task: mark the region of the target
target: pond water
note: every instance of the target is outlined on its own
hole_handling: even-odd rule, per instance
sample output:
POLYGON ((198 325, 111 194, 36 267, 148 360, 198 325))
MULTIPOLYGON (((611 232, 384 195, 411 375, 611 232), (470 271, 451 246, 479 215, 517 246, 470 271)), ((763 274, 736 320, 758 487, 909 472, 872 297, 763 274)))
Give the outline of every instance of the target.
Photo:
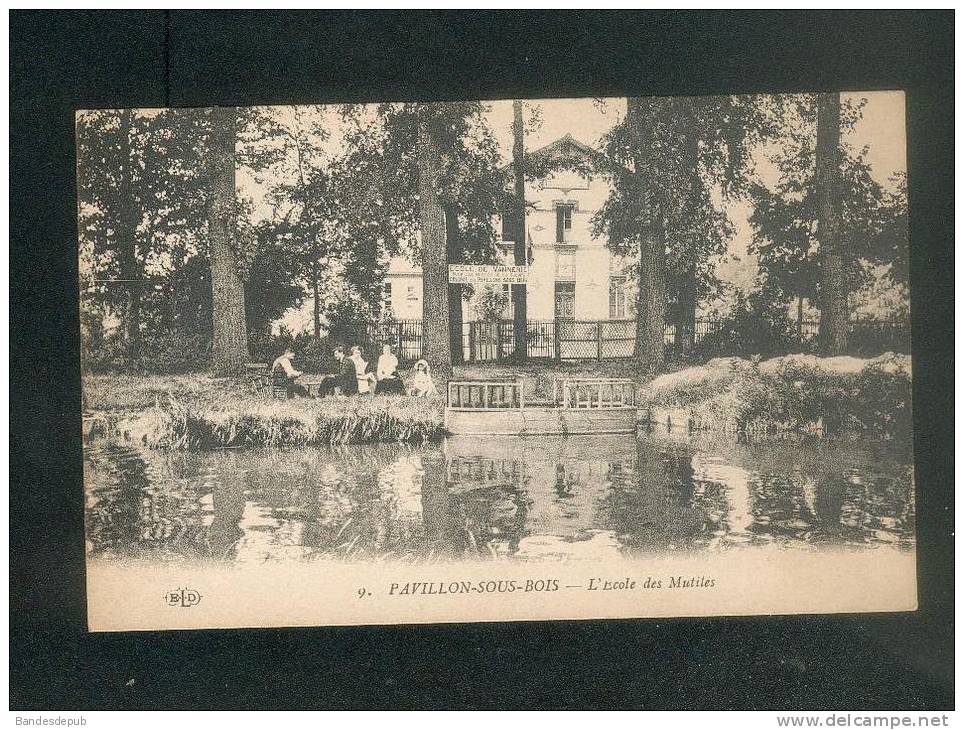
POLYGON ((913 467, 888 444, 817 441, 753 445, 661 434, 561 438, 454 438, 425 446, 381 445, 281 450, 245 449, 167 453, 106 441, 88 445, 85 452, 87 551, 91 558, 163 561, 281 561, 323 558, 420 560, 507 557, 519 559, 604 559, 608 557, 750 549, 768 544, 793 549, 887 545, 910 549, 914 543, 913 467))

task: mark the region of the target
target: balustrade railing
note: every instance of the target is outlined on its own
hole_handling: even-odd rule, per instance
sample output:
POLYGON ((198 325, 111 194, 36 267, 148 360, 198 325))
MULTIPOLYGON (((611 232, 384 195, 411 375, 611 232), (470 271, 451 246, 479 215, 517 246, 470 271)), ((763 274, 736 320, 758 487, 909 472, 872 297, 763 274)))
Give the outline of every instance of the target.
POLYGON ((454 410, 501 410, 525 407, 522 381, 449 381, 448 386, 448 394, 447 407, 454 410))
POLYGON ((636 407, 636 384, 630 379, 573 378, 558 379, 553 382, 553 397, 555 402, 563 408, 618 409, 636 407))

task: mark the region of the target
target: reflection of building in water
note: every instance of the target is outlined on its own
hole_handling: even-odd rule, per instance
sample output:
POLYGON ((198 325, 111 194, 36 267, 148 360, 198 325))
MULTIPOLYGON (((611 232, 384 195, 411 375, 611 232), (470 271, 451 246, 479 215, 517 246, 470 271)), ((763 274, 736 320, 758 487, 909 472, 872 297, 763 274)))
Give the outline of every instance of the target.
POLYGON ((705 530, 706 518, 702 510, 694 504, 694 492, 692 458, 690 452, 673 446, 654 447, 653 443, 641 440, 635 444, 635 457, 632 462, 610 470, 612 477, 612 487, 607 499, 608 518, 625 549, 649 552, 686 549, 705 530))
POLYGON ((445 446, 448 486, 460 514, 466 516, 475 540, 485 540, 490 552, 542 557, 571 556, 591 546, 593 550, 616 548, 613 539, 597 540, 598 534, 607 530, 597 517, 599 505, 607 492, 611 465, 632 457, 632 436, 569 438, 557 437, 521 438, 449 438, 445 446))
POLYGON ((449 453, 446 458, 424 459, 425 473, 422 492, 426 534, 440 553, 446 555, 486 554, 514 552, 525 524, 528 507, 523 492, 527 477, 525 464, 513 459, 461 456, 449 453))
POLYGON ((86 519, 89 555, 115 558, 245 560, 293 560, 316 556, 357 560, 375 557, 455 557, 509 554, 522 558, 605 558, 607 554, 717 548, 736 543, 778 542, 801 545, 825 542, 853 544, 883 542, 912 546, 914 537, 913 481, 909 464, 884 463, 870 452, 856 452, 851 444, 811 452, 731 445, 720 451, 629 436, 450 439, 439 447, 361 446, 342 449, 236 450, 168 454, 127 446, 95 445, 85 451, 86 519))

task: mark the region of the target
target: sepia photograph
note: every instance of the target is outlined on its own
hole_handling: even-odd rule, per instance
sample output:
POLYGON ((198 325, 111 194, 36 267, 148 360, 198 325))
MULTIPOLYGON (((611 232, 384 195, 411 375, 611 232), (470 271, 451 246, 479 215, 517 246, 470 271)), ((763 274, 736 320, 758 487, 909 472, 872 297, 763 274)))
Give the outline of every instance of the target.
POLYGON ((954 226, 954 11, 532 8, 425 10, 365 7, 347 9, 12 10, 5 15, 8 42, 9 290, 8 691, 8 721, 19 728, 233 723, 290 720, 280 712, 323 712, 337 729, 344 711, 418 711, 419 730, 451 720, 425 711, 503 711, 503 724, 559 724, 530 710, 632 711, 601 722, 659 727, 949 728, 955 719, 954 226))
POLYGON ((88 602, 92 629, 238 625, 739 613, 907 610, 915 607, 915 540, 904 95, 896 92, 552 99, 251 107, 84 110, 76 114, 88 602), (271 593, 268 607, 238 609, 252 582, 300 588, 271 593), (301 607, 322 586, 329 599, 312 611, 301 607), (397 600, 408 595, 437 596, 431 607, 397 600))

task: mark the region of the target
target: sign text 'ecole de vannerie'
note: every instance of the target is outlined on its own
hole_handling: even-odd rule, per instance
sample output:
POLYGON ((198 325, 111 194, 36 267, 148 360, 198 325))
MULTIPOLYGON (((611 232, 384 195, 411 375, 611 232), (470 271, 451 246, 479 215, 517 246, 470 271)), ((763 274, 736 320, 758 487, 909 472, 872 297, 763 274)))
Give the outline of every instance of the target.
POLYGON ((469 265, 449 264, 449 282, 453 284, 471 284, 475 285, 496 284, 527 284, 529 267, 525 265, 469 265))

